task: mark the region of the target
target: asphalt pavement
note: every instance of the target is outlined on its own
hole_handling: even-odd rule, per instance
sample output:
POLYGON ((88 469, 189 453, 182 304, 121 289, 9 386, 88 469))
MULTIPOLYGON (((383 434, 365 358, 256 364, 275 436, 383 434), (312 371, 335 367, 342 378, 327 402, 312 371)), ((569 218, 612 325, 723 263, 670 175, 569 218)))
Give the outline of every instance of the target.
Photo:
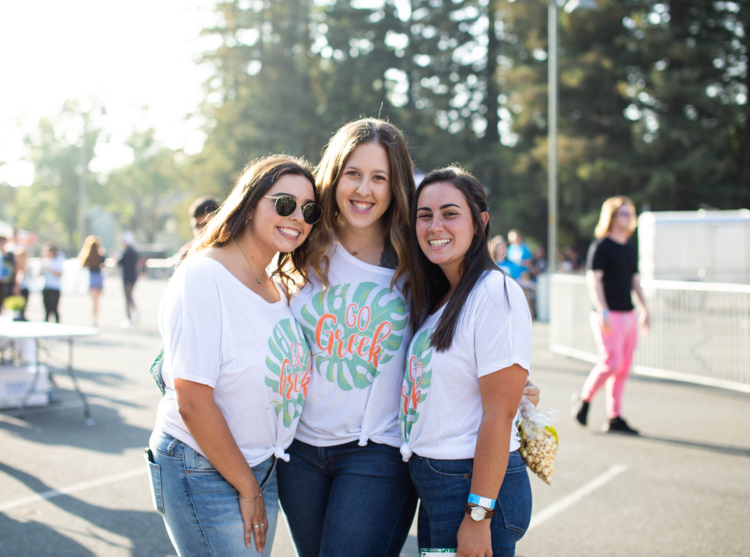
MULTIPOLYGON (((560 446, 551 487, 531 476, 534 504, 532 526, 517 547, 518 557, 602 556, 750 556, 750 396, 721 390, 636 377, 628 384, 622 415, 643 434, 635 438, 601 433, 605 418, 602 392, 592 405, 588 428, 579 427, 569 416, 570 396, 581 387, 590 365, 552 355, 547 348, 547 326, 535 325, 531 378, 542 388, 542 406, 557 408, 560 446)), ((165 281, 143 280, 136 285, 135 296, 141 315, 141 324, 123 330, 124 302, 119 278, 107 278, 102 303, 101 336, 75 341, 74 362, 82 390, 88 395, 95 424, 85 425, 81 404, 65 371, 67 343, 44 342, 43 358, 55 371, 54 404, 30 410, 19 420, 16 410, 0 411, 0 556, 176 556, 159 515, 153 510, 142 453, 152 429, 160 395, 147 370, 161 343, 155 316, 165 281)), ((62 296, 61 317, 65 323, 90 325, 90 301, 86 294, 62 296)), ((295 553, 283 521, 277 531, 272 557, 293 557, 295 553)), ((28 316, 36 320, 42 317, 40 295, 33 293, 28 316)), ((410 536, 402 556, 418 556, 416 536, 410 536)))

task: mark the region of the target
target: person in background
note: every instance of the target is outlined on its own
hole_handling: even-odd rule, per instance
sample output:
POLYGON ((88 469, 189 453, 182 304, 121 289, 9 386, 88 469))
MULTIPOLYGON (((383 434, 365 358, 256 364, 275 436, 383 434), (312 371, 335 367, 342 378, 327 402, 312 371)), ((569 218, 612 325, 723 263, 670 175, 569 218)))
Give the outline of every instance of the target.
POLYGON ((16 277, 15 281, 17 290, 19 295, 24 298, 25 304, 21 312, 21 320, 26 322, 25 312, 28 305, 30 276, 27 269, 28 257, 28 253, 26 247, 22 245, 16 245, 15 253, 16 265, 16 277))
POLYGON ((123 285, 126 304, 126 312, 127 318, 122 323, 122 328, 128 328, 133 324, 137 324, 139 320, 139 314, 133 299, 133 291, 138 273, 138 261, 139 255, 133 246, 135 240, 132 232, 126 231, 122 236, 122 242, 124 249, 118 261, 118 265, 122 268, 123 285))
POLYGON ((526 268, 511 261, 507 257, 508 245, 502 235, 496 235, 488 243, 488 247, 491 255, 499 268, 503 270, 515 280, 521 280, 527 272, 526 268))
POLYGON ((42 292, 45 311, 45 322, 49 322, 50 316, 54 315, 56 322, 60 323, 59 309, 58 309, 61 291, 61 279, 63 271, 64 257, 60 257, 59 249, 53 244, 49 242, 43 245, 42 252, 41 271, 44 281, 42 292))
POLYGON ((603 431, 630 434, 638 434, 620 415, 623 395, 637 341, 638 329, 638 319, 633 304, 633 292, 641 314, 640 327, 644 335, 648 333, 650 322, 639 277, 636 250, 629 240, 636 227, 636 216, 634 204, 626 196, 617 196, 606 200, 602 206, 600 218, 595 231, 596 240, 592 243, 588 253, 586 273, 590 296, 595 310, 591 312, 591 325, 599 350, 599 361, 592 370, 581 391, 574 401, 573 415, 580 424, 585 426, 590 403, 599 389, 606 384, 606 399, 608 423, 604 425, 603 431))
POLYGON ((546 256, 546 252, 544 248, 540 246, 533 251, 532 265, 530 271, 533 279, 536 280, 536 277, 543 273, 547 271, 548 265, 546 256))
POLYGON ((104 260, 104 252, 99 239, 95 236, 91 235, 86 238, 83 247, 78 257, 79 263, 89 270, 89 293, 93 301, 92 318, 93 326, 98 326, 99 301, 103 287, 103 283, 102 268, 104 260))
POLYGON ((0 235, 0 312, 2 311, 4 299, 12 295, 15 282, 16 268, 16 263, 14 253, 5 249, 8 242, 7 237, 0 235))
POLYGON ((574 273, 580 270, 581 266, 578 254, 575 249, 570 246, 566 246, 563 250, 563 260, 561 265, 561 269, 563 272, 574 273))
POLYGON ((527 272, 532 265, 533 256, 529 247, 523 242, 523 238, 520 232, 516 229, 513 229, 508 232, 508 240, 509 244, 507 250, 507 259, 518 265, 523 267, 527 272))
POLYGON ((178 261, 182 261, 189 251, 194 243, 199 237, 201 233, 213 215, 219 208, 219 201, 215 197, 209 196, 204 196, 195 200, 191 205, 188 211, 190 218, 190 225, 194 238, 181 247, 178 253, 178 261))

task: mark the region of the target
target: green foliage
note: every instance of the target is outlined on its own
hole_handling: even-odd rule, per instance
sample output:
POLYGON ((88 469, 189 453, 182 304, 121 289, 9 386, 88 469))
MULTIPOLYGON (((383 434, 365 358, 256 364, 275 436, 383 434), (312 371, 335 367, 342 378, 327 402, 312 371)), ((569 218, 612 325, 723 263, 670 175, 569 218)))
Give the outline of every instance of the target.
MULTIPOLYGON (((317 163, 328 138, 342 124, 362 116, 383 116, 404 130, 419 170, 424 171, 458 161, 488 187, 494 227, 501 232, 516 226, 538 241, 547 235, 547 7, 545 1, 476 0, 241 0, 216 3, 217 24, 203 33, 220 38, 219 46, 201 60, 213 70, 200 111, 205 118, 207 139, 202 152, 190 158, 156 145, 152 130, 133 135, 134 162, 113 174, 104 188, 88 188, 119 213, 122 223, 152 236, 165 217, 157 207, 186 191, 180 210, 196 195, 228 193, 245 164, 268 153, 292 153, 317 163)), ((558 163, 560 240, 565 245, 589 242, 602 200, 614 194, 629 194, 639 206, 659 210, 692 210, 706 204, 718 208, 750 207, 750 128, 748 118, 750 2, 705 0, 599 0, 599 10, 559 14, 559 64, 560 82, 558 163)), ((42 230, 45 236, 74 242, 78 210, 77 191, 78 146, 46 121, 29 142, 38 176, 32 189, 18 192, 11 213, 21 226, 42 230)), ((91 157, 99 132, 90 129, 85 138, 87 158, 91 157)))
POLYGON ((142 231, 148 243, 153 243, 157 233, 163 229, 165 219, 171 215, 174 204, 184 196, 183 166, 181 153, 160 145, 155 138, 155 130, 149 129, 142 132, 134 132, 126 144, 133 150, 133 162, 113 172, 108 179, 106 186, 107 209, 117 215, 121 224, 127 229, 142 231))
POLYGON ((80 172, 86 172, 87 190, 97 187, 97 180, 88 170, 88 164, 91 159, 100 134, 99 128, 89 123, 89 114, 84 114, 83 118, 86 124, 84 133, 68 129, 66 117, 54 122, 48 119, 41 120, 37 131, 25 138, 35 169, 34 183, 30 186, 18 188, 14 205, 10 211, 17 227, 38 231, 41 239, 55 242, 60 248, 69 253, 76 253, 80 240, 77 233, 79 213, 85 209, 80 203, 79 194, 80 172))

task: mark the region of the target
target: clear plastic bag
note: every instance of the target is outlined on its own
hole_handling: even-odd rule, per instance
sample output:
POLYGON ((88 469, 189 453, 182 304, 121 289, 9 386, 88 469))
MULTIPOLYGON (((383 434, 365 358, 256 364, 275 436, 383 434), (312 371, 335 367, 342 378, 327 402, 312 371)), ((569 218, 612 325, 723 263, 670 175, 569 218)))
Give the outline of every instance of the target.
POLYGON ((519 452, 527 465, 535 474, 547 484, 551 486, 551 476, 554 470, 556 456, 559 443, 558 435, 553 425, 559 415, 558 411, 549 408, 537 409, 528 400, 521 398, 521 419, 518 424, 518 428, 521 439, 521 445, 519 452))

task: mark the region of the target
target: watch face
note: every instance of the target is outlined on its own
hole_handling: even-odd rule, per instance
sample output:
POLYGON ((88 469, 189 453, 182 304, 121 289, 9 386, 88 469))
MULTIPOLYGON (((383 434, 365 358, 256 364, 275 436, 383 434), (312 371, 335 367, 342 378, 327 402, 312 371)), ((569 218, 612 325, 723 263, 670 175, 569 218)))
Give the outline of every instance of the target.
POLYGON ((480 507, 474 507, 471 511, 471 518, 476 521, 480 521, 484 519, 486 514, 486 512, 484 508, 480 507))

